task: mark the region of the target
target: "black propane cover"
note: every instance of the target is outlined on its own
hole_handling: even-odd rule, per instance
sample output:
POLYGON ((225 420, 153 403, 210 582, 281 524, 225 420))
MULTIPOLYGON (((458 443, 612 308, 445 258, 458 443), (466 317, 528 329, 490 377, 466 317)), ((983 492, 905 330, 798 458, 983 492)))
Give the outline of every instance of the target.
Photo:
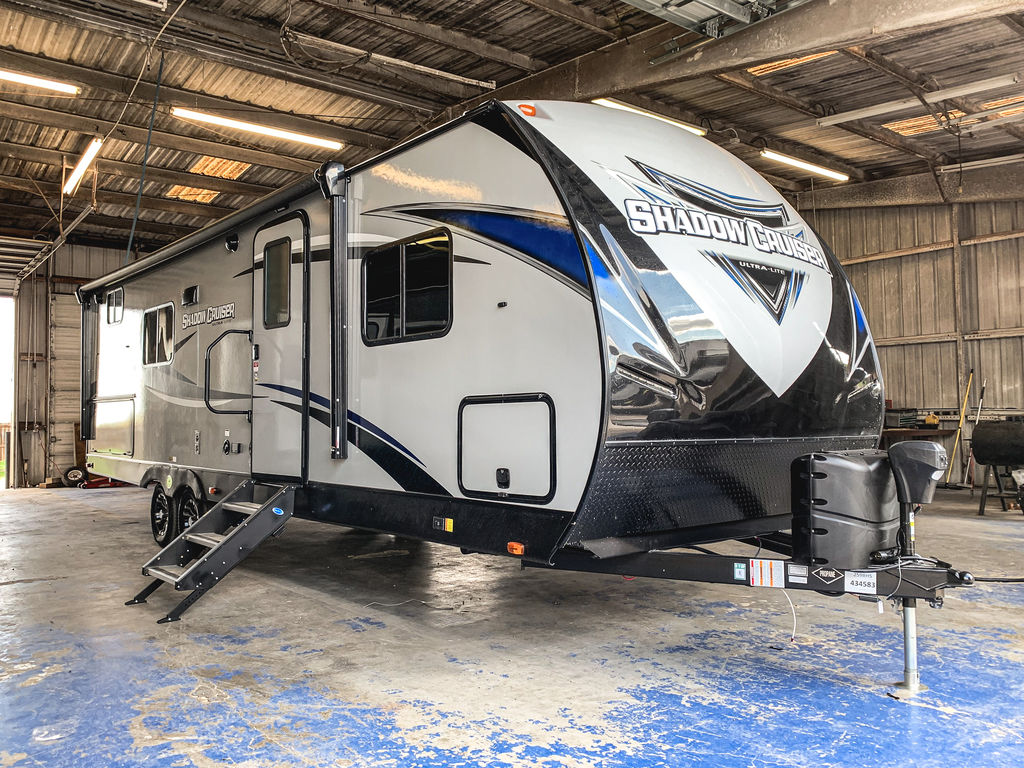
POLYGON ((975 460, 978 465, 1024 466, 1024 422, 981 422, 974 427, 972 439, 972 449, 975 460))
POLYGON ((899 517, 895 483, 886 452, 878 450, 810 453, 797 458, 791 467, 793 514, 793 546, 795 559, 840 569, 857 569, 888 561, 896 551, 899 517))

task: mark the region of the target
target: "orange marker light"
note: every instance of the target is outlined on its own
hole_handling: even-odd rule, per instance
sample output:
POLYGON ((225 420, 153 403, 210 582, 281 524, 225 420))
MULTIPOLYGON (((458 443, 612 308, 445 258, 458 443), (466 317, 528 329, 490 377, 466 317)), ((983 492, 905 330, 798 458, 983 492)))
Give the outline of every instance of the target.
POLYGON ((518 107, 523 114, 531 117, 536 116, 537 111, 535 106, 530 104, 519 104, 518 107))
POLYGON ((525 553, 525 545, 519 542, 507 542, 507 550, 511 555, 518 556, 523 556, 525 553))
POLYGON ((208 490, 209 495, 215 495, 219 494, 219 489, 215 487, 209 487, 208 490))

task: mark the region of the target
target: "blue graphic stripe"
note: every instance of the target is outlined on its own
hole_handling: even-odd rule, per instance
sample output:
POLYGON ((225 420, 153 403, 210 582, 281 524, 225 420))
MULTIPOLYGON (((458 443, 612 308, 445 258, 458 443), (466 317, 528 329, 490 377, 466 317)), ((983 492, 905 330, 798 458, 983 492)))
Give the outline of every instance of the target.
MULTIPOLYGON (((301 399, 303 394, 301 389, 276 384, 264 383, 257 383, 257 386, 265 387, 277 391, 294 396, 301 399)), ((320 395, 310 392, 310 401, 315 403, 324 407, 330 407, 330 403, 329 399, 320 395)))
MULTIPOLYGON (((371 433, 392 446, 423 466, 423 462, 402 444, 378 426, 349 410, 347 414, 348 421, 371 433)), ((260 382, 256 385, 291 395, 297 398, 302 399, 302 390, 284 385, 260 382)), ((326 408, 330 408, 330 402, 328 398, 310 391, 310 401, 326 408)))
POLYGON ((588 280, 583 258, 569 224, 541 218, 532 218, 524 214, 437 208, 415 208, 403 212, 413 215, 430 219, 478 234, 529 256, 563 274, 582 286, 588 286, 588 280))
POLYGON ((422 466, 425 466, 422 461, 403 445, 382 429, 368 420, 349 410, 347 416, 349 421, 376 436, 408 456, 414 460, 422 466))

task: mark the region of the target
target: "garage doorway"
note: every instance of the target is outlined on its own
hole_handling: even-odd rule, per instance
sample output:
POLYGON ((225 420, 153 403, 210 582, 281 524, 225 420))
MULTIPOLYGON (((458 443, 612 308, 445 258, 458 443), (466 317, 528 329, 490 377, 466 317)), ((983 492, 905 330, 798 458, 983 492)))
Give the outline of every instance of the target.
POLYGON ((12 431, 14 356, 14 301, 11 297, 0 296, 0 492, 10 485, 9 455, 12 431))

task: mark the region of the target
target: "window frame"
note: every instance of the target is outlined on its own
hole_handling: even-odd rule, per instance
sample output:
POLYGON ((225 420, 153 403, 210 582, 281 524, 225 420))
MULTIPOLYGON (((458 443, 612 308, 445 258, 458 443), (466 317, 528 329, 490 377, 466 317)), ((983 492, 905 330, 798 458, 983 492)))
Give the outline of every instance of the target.
POLYGON ((121 324, 124 314, 124 287, 120 286, 108 291, 105 297, 106 315, 106 325, 112 325, 121 324), (111 299, 115 296, 120 296, 120 307, 112 306, 111 299), (114 311, 115 320, 111 320, 111 308, 117 310, 118 308, 121 312, 114 311))
POLYGON ((263 300, 261 318, 264 329, 269 330, 284 328, 290 325, 292 313, 291 296, 292 247, 294 243, 290 236, 285 235, 272 241, 265 243, 263 249, 263 282, 262 292, 263 300), (270 248, 282 243, 287 243, 287 266, 285 271, 286 279, 287 317, 284 321, 270 324, 267 323, 267 301, 269 281, 268 282, 267 252, 270 248))
POLYGON ((174 302, 172 301, 151 307, 144 310, 141 317, 140 333, 141 341, 140 345, 142 353, 142 368, 148 368, 169 365, 173 362, 175 351, 175 319, 174 302), (151 312, 157 312, 165 308, 169 308, 171 315, 170 325, 171 333, 171 345, 169 358, 165 361, 152 362, 146 363, 146 338, 145 334, 146 322, 146 316, 151 312))
POLYGON ((363 255, 361 269, 361 323, 361 337, 365 346, 372 347, 440 338, 448 334, 453 324, 454 304, 454 281, 453 277, 454 253, 454 239, 449 227, 438 227, 378 246, 363 255), (448 289, 447 323, 442 330, 405 335, 406 311, 406 265, 405 246, 442 234, 447 241, 448 289), (396 247, 399 247, 399 303, 400 311, 399 335, 382 339, 370 339, 367 335, 367 268, 374 255, 396 247))

